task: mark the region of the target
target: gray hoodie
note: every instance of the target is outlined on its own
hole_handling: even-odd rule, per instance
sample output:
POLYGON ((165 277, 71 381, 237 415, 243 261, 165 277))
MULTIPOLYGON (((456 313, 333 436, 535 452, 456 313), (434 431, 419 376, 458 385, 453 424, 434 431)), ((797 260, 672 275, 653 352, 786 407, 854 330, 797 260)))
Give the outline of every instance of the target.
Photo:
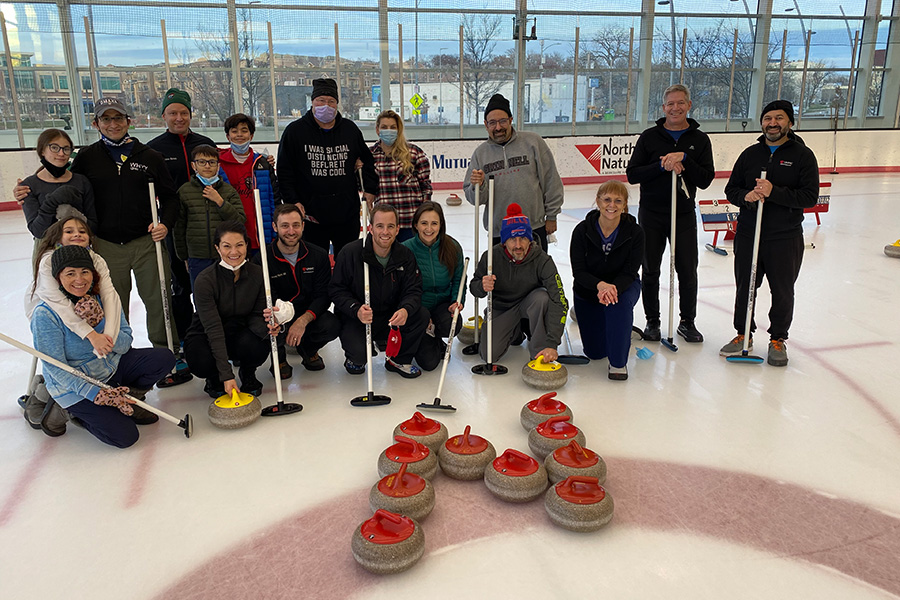
MULTIPOLYGON (((505 251, 502 244, 493 245, 493 257, 492 272, 496 277, 492 298, 493 310, 500 312, 510 309, 536 288, 546 288, 550 301, 545 318, 545 325, 549 339, 545 347, 557 348, 561 342, 564 329, 568 305, 558 270, 552 258, 543 251, 539 244, 532 242, 531 249, 520 263, 514 262, 505 251)), ((470 283, 470 291, 476 298, 484 298, 487 294, 484 290, 482 279, 487 273, 487 254, 485 251, 481 257, 470 283)))
MULTIPOLYGON (((563 185, 552 154, 546 142, 536 133, 514 130, 509 141, 502 145, 489 139, 475 149, 465 177, 464 190, 468 203, 475 205, 475 186, 469 183, 473 169, 484 170, 486 181, 482 184, 479 204, 484 205, 488 200, 488 177, 494 175, 494 213, 493 236, 499 237, 502 218, 506 215, 507 206, 514 202, 518 203, 534 228, 543 227, 546 219, 555 220, 561 210, 564 194, 563 185)), ((488 213, 484 210, 484 228, 487 229, 488 213)))

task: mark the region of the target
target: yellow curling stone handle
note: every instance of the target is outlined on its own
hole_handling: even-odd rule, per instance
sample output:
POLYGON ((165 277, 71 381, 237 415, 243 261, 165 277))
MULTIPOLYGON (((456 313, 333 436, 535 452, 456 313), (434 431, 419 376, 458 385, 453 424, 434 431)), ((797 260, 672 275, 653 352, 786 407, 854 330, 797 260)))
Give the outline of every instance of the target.
POLYGON ((531 369, 538 371, 547 372, 551 372, 556 371, 560 369, 562 365, 556 362, 546 363, 543 362, 543 355, 539 355, 536 359, 529 362, 528 365, 531 369))
POLYGON ((248 405, 255 399, 250 393, 239 392, 234 388, 231 395, 225 394, 214 401, 215 405, 220 408, 236 408, 248 405))

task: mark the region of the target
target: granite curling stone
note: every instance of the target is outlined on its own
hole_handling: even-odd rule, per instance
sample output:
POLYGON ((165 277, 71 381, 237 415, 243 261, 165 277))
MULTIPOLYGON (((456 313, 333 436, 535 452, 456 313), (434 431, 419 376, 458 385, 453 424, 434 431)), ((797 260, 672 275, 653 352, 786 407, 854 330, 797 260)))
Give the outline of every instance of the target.
POLYGON ((248 393, 239 392, 234 388, 231 395, 224 394, 210 404, 208 411, 208 417, 213 426, 224 429, 236 429, 248 426, 260 418, 262 408, 260 400, 248 393))
POLYGON ((390 512, 407 516, 417 521, 421 521, 430 514, 434 507, 435 501, 435 494, 433 486, 421 476, 407 472, 407 464, 403 463, 397 473, 393 473, 383 478, 371 488, 369 496, 369 503, 372 510, 384 509, 390 512))
POLYGON ((547 470, 550 482, 554 484, 565 479, 570 476, 596 477, 601 485, 606 481, 607 467, 603 459, 597 453, 583 447, 574 440, 567 445, 557 449, 547 455, 544 465, 547 470))
POLYGON ((471 427, 467 425, 463 434, 451 437, 440 448, 438 452, 439 463, 443 473, 449 477, 459 480, 470 480, 483 479, 486 466, 497 457, 495 447, 487 440, 479 436, 471 434, 471 427))
POLYGON ((404 462, 407 466, 407 472, 415 474, 429 480, 433 478, 438 468, 438 461, 436 453, 431 452, 428 447, 412 439, 402 436, 393 436, 397 443, 389 447, 378 457, 378 471, 379 477, 384 477, 392 473, 396 473, 404 462))
POLYGON ((433 419, 427 418, 421 412, 416 411, 410 419, 399 424, 393 431, 393 436, 399 435, 413 439, 426 446, 430 449, 432 453, 437 453, 439 449, 448 438, 448 430, 443 424, 433 419))
POLYGON ((555 399, 557 392, 549 392, 534 400, 527 402, 523 407, 520 413, 520 422, 523 428, 528 432, 551 417, 563 415, 571 417, 573 416, 571 409, 564 403, 555 399))
POLYGON ((351 547, 354 558, 364 569, 375 574, 390 574, 402 572, 413 566, 423 556, 425 544, 424 535, 418 523, 411 518, 380 509, 372 517, 354 530, 351 542, 351 547))
POLYGON ((564 386, 567 382, 567 370, 565 366, 557 362, 544 363, 542 354, 522 367, 522 377, 524 382, 531 387, 540 390, 553 390, 564 386))
POLYGON ((484 472, 485 483, 490 492, 502 500, 509 502, 522 503, 531 501, 538 497, 546 490, 548 483, 546 470, 540 463, 533 458, 519 451, 512 449, 507 449, 504 453, 492 461, 486 468, 484 472))
POLYGON ((567 445, 572 441, 576 441, 581 445, 585 444, 584 434, 575 426, 569 422, 570 416, 555 416, 538 425, 529 434, 529 447, 534 454, 543 460, 551 453, 557 449, 567 445))
POLYGON ((898 240, 892 244, 889 244, 884 247, 884 251, 885 255, 895 258, 900 258, 900 240, 898 240))
POLYGON ((598 482, 597 478, 576 476, 571 476, 549 488, 545 496, 545 508, 552 522, 565 529, 578 532, 589 532, 598 530, 609 522, 613 515, 613 499, 598 482))
MULTIPOLYGON (((474 343, 475 339, 475 316, 468 318, 463 324, 463 325, 456 337, 456 340, 460 343, 466 345, 470 345, 474 343)), ((478 325, 480 328, 483 323, 483 318, 478 316, 478 325)))

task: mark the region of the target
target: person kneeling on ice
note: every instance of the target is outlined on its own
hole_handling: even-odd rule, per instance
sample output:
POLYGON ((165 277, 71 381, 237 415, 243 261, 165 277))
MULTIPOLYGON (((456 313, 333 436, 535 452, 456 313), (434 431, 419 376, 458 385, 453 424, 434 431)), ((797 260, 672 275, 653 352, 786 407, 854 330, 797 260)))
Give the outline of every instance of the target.
MULTIPOLYGON (((159 421, 156 415, 131 403, 123 394, 139 397, 173 369, 175 361, 173 354, 166 348, 132 348, 132 331, 122 313, 118 334, 111 349, 102 358, 96 355, 92 344, 69 329, 58 314, 43 300, 33 309, 31 325, 35 349, 68 364, 89 376, 109 384, 114 389, 103 389, 45 362, 43 368, 47 389, 57 403, 67 411, 73 423, 79 424, 104 443, 123 448, 133 445, 139 437, 136 424, 147 424, 159 421)), ((97 332, 103 332, 106 320, 102 300, 96 293, 99 277, 89 250, 76 244, 55 249, 51 259, 52 274, 67 298, 74 306, 74 312, 97 332)))
MULTIPOLYGON (((483 298, 492 290, 492 360, 496 360, 504 354, 511 344, 520 344, 527 336, 529 353, 532 359, 542 356, 545 363, 557 360, 557 349, 564 331, 568 305, 555 262, 532 238, 532 229, 528 218, 523 215, 518 204, 511 203, 501 225, 501 243, 493 246, 493 274, 487 276, 487 251, 482 255, 469 287, 474 297, 483 298)), ((487 361, 486 322, 482 326, 480 352, 483 359, 487 361)))
POLYGON ((634 308, 641 293, 640 271, 644 253, 644 233, 634 217, 628 213, 628 188, 622 183, 611 179, 600 186, 596 198, 597 209, 590 211, 582 222, 575 227, 571 238, 570 257, 574 281, 573 288, 574 296, 573 305, 586 355, 593 360, 609 357, 608 377, 612 380, 625 380, 628 376, 626 364, 630 350, 634 308))
POLYGON ((412 363, 429 321, 429 313, 422 305, 422 283, 414 254, 405 246, 394 243, 399 229, 398 211, 390 204, 383 203, 375 206, 370 216, 369 234, 365 238, 346 245, 337 256, 329 292, 341 322, 340 340, 346 356, 344 366, 349 374, 364 374, 367 359, 365 325, 371 324, 373 339, 378 343, 388 339, 391 328, 398 328, 401 338, 401 344, 396 356, 386 358, 385 368, 407 378, 414 378, 421 375, 421 370, 412 363), (364 263, 368 265, 370 282, 370 305, 365 304, 364 285, 364 263))

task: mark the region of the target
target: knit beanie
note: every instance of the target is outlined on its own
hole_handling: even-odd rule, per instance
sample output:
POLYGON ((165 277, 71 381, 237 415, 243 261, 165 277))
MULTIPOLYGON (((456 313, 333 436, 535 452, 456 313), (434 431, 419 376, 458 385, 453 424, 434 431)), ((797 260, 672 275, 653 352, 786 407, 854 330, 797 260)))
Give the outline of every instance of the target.
POLYGON ((191 99, 188 92, 175 88, 171 88, 165 92, 160 115, 164 113, 167 106, 173 103, 177 103, 186 106, 189 111, 192 112, 191 99))
POLYGON ((764 115, 770 111, 779 110, 783 110, 786 114, 791 124, 794 124, 794 115, 793 106, 789 101, 780 99, 768 103, 763 109, 760 115, 760 123, 761 123, 764 115))
POLYGON ((487 119, 487 115, 494 110, 502 110, 512 117, 510 106, 510 102, 505 97, 500 94, 494 94, 490 99, 485 109, 485 120, 487 119))
POLYGON ((57 278, 60 272, 65 268, 70 267, 94 269, 94 264, 89 252, 86 248, 75 245, 62 246, 55 250, 51 258, 51 266, 53 278, 57 278))
POLYGON ((311 95, 311 100, 323 95, 332 97, 339 101, 338 88, 335 80, 328 78, 321 78, 313 80, 313 89, 311 95))
POLYGON ((506 217, 502 220, 501 229, 501 243, 505 243, 509 239, 515 237, 524 237, 530 241, 532 238, 532 229, 528 217, 522 214, 520 205, 516 203, 512 203, 508 206, 506 217))

